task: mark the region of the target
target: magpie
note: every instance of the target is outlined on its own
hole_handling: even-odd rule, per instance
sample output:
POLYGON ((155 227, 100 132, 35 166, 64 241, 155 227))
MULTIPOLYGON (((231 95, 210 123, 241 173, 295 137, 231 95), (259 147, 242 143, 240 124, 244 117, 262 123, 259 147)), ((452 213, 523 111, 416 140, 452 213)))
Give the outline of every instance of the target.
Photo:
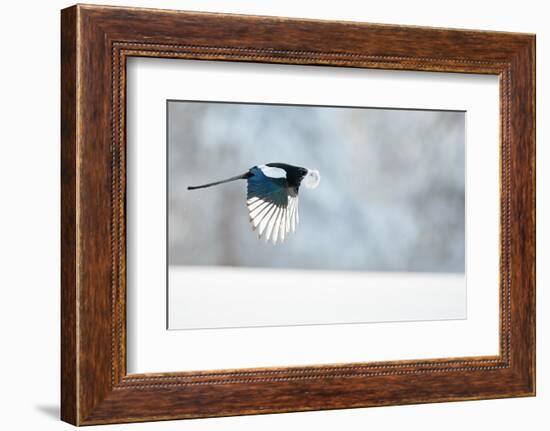
POLYGON ((222 180, 197 186, 189 186, 187 190, 193 190, 205 188, 238 180, 247 180, 247 206, 251 225, 253 230, 257 230, 259 239, 264 238, 266 242, 270 240, 275 244, 279 241, 283 242, 290 231, 294 232, 299 221, 298 202, 298 193, 302 182, 307 188, 314 189, 320 184, 320 176, 319 171, 277 162, 257 165, 242 174, 222 180))

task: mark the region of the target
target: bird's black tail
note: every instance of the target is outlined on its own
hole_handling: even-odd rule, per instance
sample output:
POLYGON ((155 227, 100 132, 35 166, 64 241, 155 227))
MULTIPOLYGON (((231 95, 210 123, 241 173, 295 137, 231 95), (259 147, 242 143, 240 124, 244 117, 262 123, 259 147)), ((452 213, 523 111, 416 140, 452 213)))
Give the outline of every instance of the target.
POLYGON ((247 179, 251 176, 249 171, 245 173, 237 176, 214 182, 196 186, 188 186, 187 190, 193 190, 205 188, 225 183, 242 179, 247 179))

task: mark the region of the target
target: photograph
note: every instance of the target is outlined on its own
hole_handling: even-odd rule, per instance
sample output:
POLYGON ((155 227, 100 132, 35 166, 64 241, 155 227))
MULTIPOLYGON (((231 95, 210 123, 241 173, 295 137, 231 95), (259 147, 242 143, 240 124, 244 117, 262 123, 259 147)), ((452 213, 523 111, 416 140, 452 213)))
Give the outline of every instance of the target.
POLYGON ((465 318, 466 293, 465 270, 465 192, 466 112, 456 111, 202 101, 167 100, 167 228, 169 329, 444 319, 465 318), (332 300, 328 290, 343 283, 353 287, 356 293, 340 300, 338 310, 322 314, 332 300), (399 299, 408 286, 430 286, 442 307, 430 305, 434 296, 399 299), (292 299, 306 292, 318 298, 299 308, 292 299), (218 312, 215 302, 236 303, 231 314, 218 312))

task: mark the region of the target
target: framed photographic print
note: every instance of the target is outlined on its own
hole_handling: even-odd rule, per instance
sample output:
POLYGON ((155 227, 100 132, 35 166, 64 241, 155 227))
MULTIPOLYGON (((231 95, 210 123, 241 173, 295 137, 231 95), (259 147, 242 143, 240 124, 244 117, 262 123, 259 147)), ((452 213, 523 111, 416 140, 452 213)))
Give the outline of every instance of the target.
POLYGON ((62 10, 62 287, 62 420, 81 425, 527 396, 535 395, 535 36, 523 34, 81 5, 62 10))

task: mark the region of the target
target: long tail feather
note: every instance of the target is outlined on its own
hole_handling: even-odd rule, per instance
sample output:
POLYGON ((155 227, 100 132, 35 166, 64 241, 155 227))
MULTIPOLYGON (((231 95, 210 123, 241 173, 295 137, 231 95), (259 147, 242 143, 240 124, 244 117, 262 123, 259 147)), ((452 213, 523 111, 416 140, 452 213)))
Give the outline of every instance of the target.
POLYGON ((246 172, 246 173, 236 176, 222 180, 214 182, 196 186, 188 186, 187 190, 193 190, 205 188, 221 184, 238 180, 242 179, 246 179, 250 176, 249 172, 246 172))

